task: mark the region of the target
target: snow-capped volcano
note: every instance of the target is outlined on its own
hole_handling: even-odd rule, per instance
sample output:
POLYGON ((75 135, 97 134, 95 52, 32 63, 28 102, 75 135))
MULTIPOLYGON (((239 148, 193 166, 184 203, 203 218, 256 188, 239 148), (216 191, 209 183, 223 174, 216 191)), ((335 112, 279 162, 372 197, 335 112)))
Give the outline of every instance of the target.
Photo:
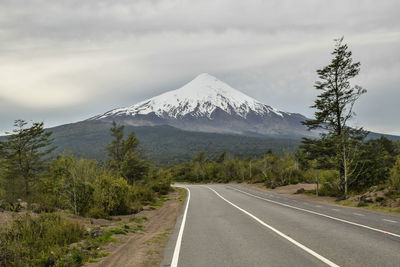
POLYGON ((193 116, 211 118, 214 111, 218 108, 232 115, 235 114, 241 117, 246 118, 250 111, 260 115, 267 113, 272 112, 282 117, 282 113, 250 97, 226 84, 210 74, 204 73, 199 75, 193 80, 182 87, 178 89, 170 91, 160 95, 146 100, 127 108, 119 108, 106 113, 98 118, 99 119, 114 115, 127 115, 134 116, 139 114, 142 115, 153 113, 160 117, 181 118, 189 114, 193 116))
POLYGON ((250 97, 226 84, 210 74, 203 73, 179 89, 173 90, 138 103, 126 108, 118 108, 92 118, 89 120, 116 121, 124 124, 140 126, 141 125, 153 125, 168 124, 182 129, 199 131, 214 132, 221 132, 244 133, 252 132, 260 134, 271 134, 306 135, 305 127, 299 122, 306 119, 303 115, 279 111, 250 97))

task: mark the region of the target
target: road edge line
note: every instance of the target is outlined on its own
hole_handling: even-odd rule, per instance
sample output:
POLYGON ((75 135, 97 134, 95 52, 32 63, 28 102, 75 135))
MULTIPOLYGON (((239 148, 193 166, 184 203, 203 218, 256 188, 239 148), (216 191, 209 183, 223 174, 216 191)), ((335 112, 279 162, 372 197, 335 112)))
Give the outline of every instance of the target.
POLYGON ((297 207, 287 204, 282 203, 265 198, 249 193, 233 187, 228 187, 232 189, 259 199, 269 202, 274 203, 279 205, 306 212, 328 218, 334 220, 353 225, 371 230, 396 237, 400 237, 400 235, 386 231, 361 224, 353 222, 338 218, 328 215, 313 211, 297 207))
POLYGON ((186 205, 183 217, 180 228, 174 251, 173 256, 170 267, 177 267, 179 258, 180 250, 182 242, 182 238, 186 220, 187 214, 188 209, 190 200, 190 192, 189 188, 186 187, 182 187, 185 188, 188 192, 188 196, 186 205))
POLYGON ((225 201, 231 205, 244 213, 255 220, 262 225, 266 227, 274 232, 292 243, 305 251, 329 266, 334 267, 338 267, 340 266, 336 264, 319 254, 290 237, 289 237, 273 227, 267 224, 260 219, 249 212, 241 208, 228 200, 219 194, 218 192, 211 188, 207 186, 210 190, 211 190, 218 196, 225 201))

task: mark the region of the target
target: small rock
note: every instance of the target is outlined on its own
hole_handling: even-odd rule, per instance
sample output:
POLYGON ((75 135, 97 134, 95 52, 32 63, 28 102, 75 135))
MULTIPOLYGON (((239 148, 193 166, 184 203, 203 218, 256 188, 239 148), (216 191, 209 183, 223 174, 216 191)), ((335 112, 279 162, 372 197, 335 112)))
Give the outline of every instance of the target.
MULTIPOLYGON (((337 197, 336 201, 339 201, 346 200, 346 196, 341 196, 337 197)), ((361 201, 360 200, 360 202, 361 202, 361 201)))
POLYGON ((301 188, 297 190, 294 194, 301 194, 305 192, 305 189, 303 188, 301 188))
POLYGON ((56 261, 54 257, 49 257, 46 262, 45 265, 47 267, 51 266, 55 266, 56 265, 56 261))
POLYGON ((83 249, 90 251, 88 250, 91 250, 99 249, 99 246, 97 245, 88 245, 88 246, 83 249))
POLYGON ((101 229, 97 229, 92 232, 92 237, 95 238, 99 237, 99 236, 103 235, 103 231, 101 229))

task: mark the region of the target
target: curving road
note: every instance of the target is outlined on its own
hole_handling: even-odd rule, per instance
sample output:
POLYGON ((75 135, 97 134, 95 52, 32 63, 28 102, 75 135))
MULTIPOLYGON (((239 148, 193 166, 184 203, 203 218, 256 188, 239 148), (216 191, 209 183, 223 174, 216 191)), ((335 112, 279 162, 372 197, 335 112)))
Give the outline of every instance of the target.
POLYGON ((297 266, 400 266, 400 216, 382 214, 368 211, 322 204, 294 199, 270 192, 264 192, 237 185, 184 185, 191 193, 186 202, 186 212, 178 219, 173 233, 164 251, 164 259, 159 266, 297 266))

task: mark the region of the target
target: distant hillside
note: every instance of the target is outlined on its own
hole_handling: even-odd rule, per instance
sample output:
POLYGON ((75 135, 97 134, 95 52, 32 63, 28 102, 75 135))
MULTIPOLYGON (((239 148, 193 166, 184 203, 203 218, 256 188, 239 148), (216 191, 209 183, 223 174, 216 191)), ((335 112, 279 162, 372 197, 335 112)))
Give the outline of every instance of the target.
MULTIPOLYGON (((301 140, 295 139, 271 137, 254 137, 239 135, 195 132, 185 131, 169 126, 163 126, 125 126, 125 136, 133 131, 140 140, 142 149, 143 148, 147 156, 156 163, 176 163, 190 160, 202 150, 206 151, 206 155, 212 158, 216 157, 225 150, 237 157, 260 156, 269 149, 280 154, 283 150, 294 151, 301 140)), ((111 140, 109 133, 111 125, 108 123, 91 121, 91 122, 86 121, 77 123, 64 125, 48 129, 53 131, 54 143, 58 148, 54 153, 58 153, 68 150, 79 156, 97 159, 101 161, 105 159, 105 152, 104 148, 111 140)))
POLYGON ((400 136, 386 134, 382 134, 373 132, 370 132, 367 137, 368 140, 373 139, 377 139, 381 137, 384 137, 390 139, 388 140, 396 141, 400 141, 400 136))
MULTIPOLYGON (((126 136, 133 131, 140 140, 141 146, 147 157, 157 164, 175 163, 189 161, 202 150, 206 151, 206 155, 211 158, 215 158, 224 151, 241 158, 252 156, 258 156, 263 155, 269 148, 276 153, 280 154, 285 150, 290 152, 295 150, 301 141, 299 138, 280 136, 267 136, 257 135, 253 133, 245 133, 248 135, 240 135, 216 133, 210 133, 186 131, 166 125, 154 126, 128 126, 124 127, 126 136)), ((53 132, 54 143, 57 147, 54 153, 60 153, 64 151, 71 151, 77 156, 95 159, 102 161, 106 158, 105 150, 105 146, 112 141, 109 132, 111 124, 107 122, 95 121, 84 121, 81 122, 63 125, 48 129, 53 132)), ((400 136, 386 135, 375 133, 370 133, 367 139, 375 139, 384 136, 391 140, 400 141, 400 136)), ((5 136, 0 136, 0 140, 4 140, 5 136)))

